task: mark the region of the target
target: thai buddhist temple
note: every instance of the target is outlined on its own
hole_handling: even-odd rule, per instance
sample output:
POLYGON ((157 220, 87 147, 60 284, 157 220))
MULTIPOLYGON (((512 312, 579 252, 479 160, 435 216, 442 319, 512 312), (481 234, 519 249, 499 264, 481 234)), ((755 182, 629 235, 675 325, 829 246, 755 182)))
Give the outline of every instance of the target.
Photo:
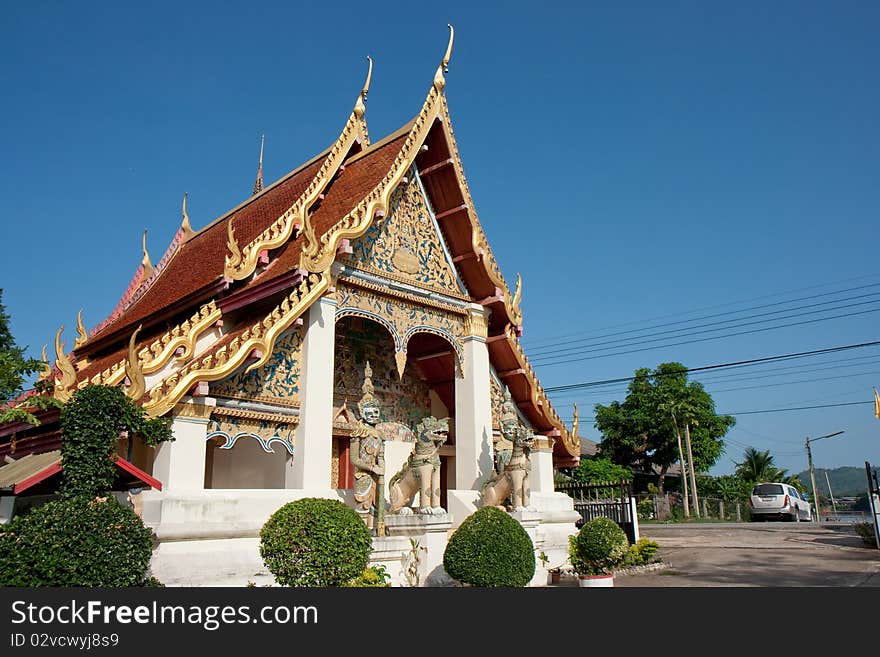
MULTIPOLYGON (((481 492, 495 471, 505 420, 523 426, 530 437, 529 499, 511 511, 546 553, 564 555, 577 516, 567 495, 554 492, 554 469, 576 465, 581 450, 576 427, 566 427, 549 401, 521 345, 523 282, 505 278, 488 242, 469 191, 452 126, 445 92, 453 33, 416 116, 393 133, 373 142, 367 128, 366 105, 373 65, 338 136, 328 135, 329 146, 271 184, 263 184, 262 159, 252 195, 197 231, 191 225, 184 196, 180 229, 155 265, 144 244, 142 261, 111 314, 89 331, 80 317, 71 350, 66 350, 63 332, 57 332, 55 367, 42 373, 62 401, 82 387, 99 384, 122 387, 152 417, 170 417, 175 439, 156 448, 121 445, 119 453, 151 483, 132 496, 133 505, 160 540, 151 567, 167 585, 242 585, 263 567, 259 555, 259 528, 278 507, 300 497, 331 497, 355 506, 357 472, 352 453, 366 397, 381 410, 376 428, 385 439, 385 497, 393 476, 408 459, 425 418, 448 418, 439 455, 439 500, 427 514, 385 514, 387 535, 376 535, 374 561, 395 565, 410 545, 406 537, 421 536, 427 549, 425 580, 439 564, 448 534, 481 504, 481 492)), ((21 456, 59 449, 61 438, 55 411, 34 429, 0 427, 0 455, 21 456)))

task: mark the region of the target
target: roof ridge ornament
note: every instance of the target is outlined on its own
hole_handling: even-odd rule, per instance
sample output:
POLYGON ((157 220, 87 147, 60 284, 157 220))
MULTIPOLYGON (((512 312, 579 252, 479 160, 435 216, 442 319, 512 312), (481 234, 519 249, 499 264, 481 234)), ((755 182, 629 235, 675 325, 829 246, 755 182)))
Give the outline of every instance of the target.
POLYGON ((147 229, 144 229, 142 241, 142 248, 143 254, 142 263, 141 263, 144 268, 144 273, 143 275, 145 279, 151 274, 153 270, 153 266, 150 259, 147 249, 146 242, 147 233, 147 229))
POLYGON ((446 84, 444 73, 448 73, 448 65, 451 57, 451 53, 454 39, 454 29, 452 25, 448 24, 450 32, 447 48, 444 56, 435 74, 434 81, 434 86, 438 92, 442 91, 446 84))
POLYGON ((182 219, 181 228, 183 231, 183 236, 182 241, 186 241, 196 233, 191 226, 190 219, 187 212, 187 193, 184 192, 182 203, 182 219))
POLYGON ((145 379, 142 367, 136 351, 136 343, 137 337, 143 327, 142 323, 131 335, 128 348, 128 357, 125 364, 125 374, 129 381, 129 386, 126 391, 126 395, 135 401, 140 401, 146 391, 145 379))
POLYGON ((576 401, 573 405, 574 409, 573 424, 571 431, 571 434, 574 439, 578 439, 579 420, 579 416, 578 409, 576 401))
POLYGON ((74 343, 74 349, 78 348, 81 345, 87 341, 88 335, 86 331, 83 323, 82 316, 83 309, 81 308, 77 315, 77 323, 76 327, 77 331, 77 337, 74 343))
POLYGON ((263 180, 263 174, 262 167, 263 161, 264 139, 265 135, 261 134, 261 143, 259 159, 258 170, 253 189, 252 195, 255 195, 263 191, 264 187, 263 180))
POLYGON ((240 248, 234 234, 233 217, 230 217, 227 223, 227 232, 228 236, 227 247, 230 253, 225 256, 225 269, 228 271, 238 266, 241 262, 242 258, 240 248))
POLYGON ((65 402, 71 397, 71 389, 76 383, 76 370, 70 357, 64 353, 65 343, 61 342, 60 338, 64 329, 63 324, 56 334, 55 340, 56 360, 55 365, 61 373, 61 377, 60 381, 56 381, 54 387, 54 397, 60 401, 65 402))
POLYGON ((370 56, 367 54, 367 59, 369 63, 367 75, 364 85, 355 104, 354 113, 358 119, 362 118, 366 110, 365 105, 371 81, 373 62, 370 56))

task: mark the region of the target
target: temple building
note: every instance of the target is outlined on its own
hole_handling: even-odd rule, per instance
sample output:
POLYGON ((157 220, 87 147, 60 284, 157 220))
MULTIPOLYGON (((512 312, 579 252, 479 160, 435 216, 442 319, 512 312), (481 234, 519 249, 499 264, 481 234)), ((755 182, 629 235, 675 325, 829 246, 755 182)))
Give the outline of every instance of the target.
MULTIPOLYGON (((338 498, 354 506, 355 472, 351 451, 366 387, 382 412, 378 428, 386 438, 386 485, 413 450, 418 424, 427 417, 448 418, 448 435, 439 449, 441 514, 409 521, 389 517, 389 537, 377 537, 375 561, 389 563, 399 561, 403 535, 423 535, 430 551, 425 574, 441 562, 446 536, 480 505, 481 488, 495 472, 505 413, 531 434, 529 508, 512 511, 546 553, 563 559, 577 517, 567 496, 553 491, 554 468, 575 466, 582 451, 575 427, 566 427, 551 404, 522 348, 521 279, 506 280, 487 240, 472 201, 452 129, 445 92, 452 36, 416 118, 389 135, 372 143, 364 116, 371 72, 336 140, 326 149, 272 184, 262 185, 262 156, 253 195, 202 229, 192 230, 184 198, 181 227, 162 258, 153 266, 145 242, 143 260, 111 315, 87 333, 80 318, 72 351, 66 351, 57 332, 55 367, 42 375, 53 380, 55 396, 64 401, 77 389, 94 384, 120 386, 151 415, 171 418, 175 440, 154 448, 119 449, 134 466, 160 483, 133 496, 135 507, 159 538, 152 570, 166 584, 243 584, 261 569, 257 533, 270 514, 289 500, 313 496, 338 498)), ((19 454, 58 449, 60 437, 50 418, 41 427, 17 432, 19 454)), ((0 429, 0 446, 9 452, 9 427, 0 429)))

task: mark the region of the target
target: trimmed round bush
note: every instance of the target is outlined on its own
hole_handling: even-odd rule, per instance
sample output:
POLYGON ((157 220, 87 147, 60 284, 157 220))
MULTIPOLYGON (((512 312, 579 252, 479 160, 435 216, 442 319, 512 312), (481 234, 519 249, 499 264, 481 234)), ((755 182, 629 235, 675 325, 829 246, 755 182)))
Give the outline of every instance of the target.
POLYGON ((369 531, 357 512, 336 499, 304 498, 287 504, 276 511, 261 529, 260 553, 266 566, 280 585, 302 587, 336 587, 345 585, 362 574, 366 568, 372 547, 372 541, 369 531))
POLYGON ((95 498, 79 497, 51 501, 15 518, 9 525, 0 526, 0 585, 28 587, 78 587, 89 586, 116 587, 145 585, 152 552, 152 532, 131 509, 122 505, 112 496, 95 498))
POLYGON ((535 574, 535 555, 532 540, 520 524, 505 512, 495 507, 482 507, 464 521, 454 533, 448 543, 443 558, 444 568, 450 576, 462 582, 481 587, 525 587, 535 574))
POLYGON ((627 557, 629 550, 629 543, 626 534, 614 520, 604 517, 599 517, 591 520, 583 525, 577 534, 570 537, 570 556, 572 564, 576 572, 581 575, 600 575, 609 573, 617 566, 621 565, 627 557))

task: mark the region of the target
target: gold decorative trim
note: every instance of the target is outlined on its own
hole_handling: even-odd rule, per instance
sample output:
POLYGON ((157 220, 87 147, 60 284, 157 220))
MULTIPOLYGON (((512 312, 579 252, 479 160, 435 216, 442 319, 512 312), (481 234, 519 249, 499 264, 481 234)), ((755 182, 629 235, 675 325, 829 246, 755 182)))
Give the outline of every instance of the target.
POLYGON ((146 391, 146 387, 143 369, 136 351, 136 344, 137 336, 143 328, 141 324, 131 335, 128 348, 128 357, 124 368, 125 374, 129 382, 129 386, 126 392, 127 396, 136 401, 140 401, 146 391))
POLYGON ((276 340, 310 305, 319 299, 329 286, 330 276, 313 274, 304 280, 291 292, 266 316, 246 329, 228 344, 196 358, 176 372, 167 377, 149 391, 149 399, 143 406, 144 410, 153 417, 164 415, 198 381, 215 381, 227 376, 242 365, 254 350, 261 352, 261 356, 247 367, 245 373, 263 365, 270 357, 276 340))
POLYGON ((61 378, 55 382, 54 389, 54 397, 62 402, 66 402, 70 397, 72 393, 72 389, 76 383, 76 371, 72 361, 69 356, 64 353, 65 343, 60 342, 60 337, 63 332, 64 328, 62 325, 56 334, 55 341, 56 359, 55 366, 61 373, 61 378))
POLYGON ((571 430, 571 434, 574 439, 578 439, 579 421, 579 415, 578 410, 577 403, 573 403, 574 412, 573 421, 573 425, 571 430))
POLYGON ((299 420, 298 416, 288 415, 280 413, 263 412, 244 409, 234 409, 220 406, 211 408, 211 414, 219 416, 273 422, 287 424, 297 424, 299 420))
POLYGON ((516 275, 516 286, 512 302, 512 305, 521 315, 522 284, 522 279, 519 271, 516 275))
POLYGON ((531 400, 534 406, 540 409, 545 417, 560 433, 560 437, 566 450, 573 456, 580 455, 579 439, 569 431, 551 404, 532 366, 526 356, 513 329, 512 325, 508 324, 505 332, 508 342, 512 347, 521 367, 525 370, 525 375, 531 386, 531 400))
POLYGON ((198 419, 207 421, 216 409, 214 406, 191 402, 186 403, 178 403, 173 406, 173 416, 198 419))
POLYGON ((372 70, 372 60, 368 56, 369 68, 366 82, 346 123, 341 134, 331 148, 319 170, 307 188, 294 203, 286 211, 258 236, 239 250, 236 243, 235 250, 231 248, 233 243, 230 235, 230 248, 231 254, 227 254, 224 269, 224 275, 233 280, 242 280, 254 272, 260 252, 275 249, 286 243, 293 235, 297 224, 306 236, 306 249, 314 240, 314 230, 310 223, 308 211, 329 184, 358 139, 368 143, 366 127, 363 117, 365 110, 364 104, 369 87, 372 70))
POLYGON ((484 311, 476 311, 472 309, 468 313, 466 319, 466 331, 468 336, 484 338, 488 337, 488 320, 484 311))
POLYGON ((78 348, 81 345, 87 341, 88 335, 83 323, 82 316, 83 309, 80 309, 77 315, 77 323, 76 328, 77 332, 77 336, 74 342, 74 349, 78 348))
POLYGON ((492 252, 478 218, 468 185, 464 173, 459 151, 453 133, 448 107, 444 95, 440 97, 443 129, 446 135, 456 175, 473 229, 472 242, 472 250, 477 256, 478 260, 484 263, 487 274, 494 285, 504 292, 504 304, 511 321, 516 326, 522 326, 522 314, 516 294, 511 295, 510 289, 503 276, 492 252))
POLYGON ((216 394, 212 391, 210 396, 220 399, 235 399, 244 401, 261 402, 291 408, 300 408, 300 401, 298 395, 293 395, 284 399, 258 395, 251 395, 249 396, 224 393, 222 394, 216 394))
POLYGON ((47 380, 51 377, 52 373, 52 368, 49 364, 48 360, 47 351, 48 345, 44 344, 42 348, 41 355, 41 361, 42 363, 40 373, 38 377, 38 381, 43 381, 47 380))
POLYGON ((449 304, 433 299, 400 291, 389 287, 363 280, 346 276, 340 276, 338 280, 343 283, 380 293, 384 295, 401 299, 413 303, 435 308, 460 315, 467 315, 468 309, 449 304))
POLYGON ((452 33, 448 47, 419 115, 415 119, 403 145, 385 176, 358 205, 318 238, 307 219, 303 232, 305 238, 300 261, 300 268, 312 272, 324 272, 334 262, 340 242, 344 239, 352 240, 361 236, 368 230, 377 214, 387 215, 390 196, 407 172, 444 104, 442 91, 445 84, 443 73, 448 64, 452 43, 452 33))
MULTIPOLYGON (((420 287, 429 291, 442 294, 451 298, 467 302, 471 302, 471 297, 464 295, 452 290, 428 287, 423 284, 414 283, 412 279, 395 273, 386 271, 360 263, 356 266, 346 263, 347 268, 382 277, 392 281, 403 283, 415 287, 420 287)), ((344 276, 344 280, 349 279, 344 276)))
MULTIPOLYGON (((184 351, 177 359, 179 363, 192 356, 196 342, 200 335, 222 317, 221 311, 213 300, 201 306, 193 315, 138 351, 140 366, 146 375, 160 370, 180 347, 184 351)), ((113 386, 119 384, 125 376, 126 359, 122 359, 89 379, 79 382, 78 388, 100 384, 113 386)))

